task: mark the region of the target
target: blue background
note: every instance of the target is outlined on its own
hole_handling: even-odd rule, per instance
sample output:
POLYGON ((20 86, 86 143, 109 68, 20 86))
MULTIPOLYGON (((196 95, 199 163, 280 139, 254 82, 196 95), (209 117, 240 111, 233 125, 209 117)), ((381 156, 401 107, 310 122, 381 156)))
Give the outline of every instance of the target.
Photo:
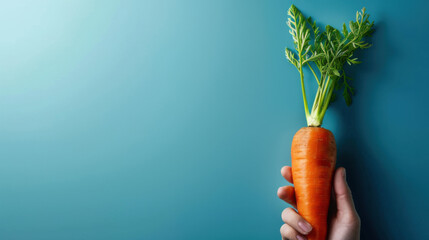
MULTIPOLYGON (((0 10, 0 239, 54 239, 184 239, 280 239, 281 212, 287 205, 276 197, 277 187, 287 184, 280 174, 280 167, 290 164, 290 145, 294 133, 305 124, 298 73, 284 58, 284 48, 293 44, 285 23, 291 1, 199 1, 195 0, 121 1, 3 1, 0 10)), ((336 27, 354 18, 355 12, 365 6, 376 22, 372 48, 358 54, 363 63, 350 69, 357 92, 349 109, 340 98, 328 111, 323 126, 335 132, 338 148, 338 166, 345 166, 356 204, 362 220, 362 239, 429 239, 427 215, 429 211, 428 176, 429 134, 427 97, 429 85, 428 66, 429 4, 423 0, 397 1, 327 1, 294 1, 307 16, 312 15, 321 25, 330 24, 336 27)))

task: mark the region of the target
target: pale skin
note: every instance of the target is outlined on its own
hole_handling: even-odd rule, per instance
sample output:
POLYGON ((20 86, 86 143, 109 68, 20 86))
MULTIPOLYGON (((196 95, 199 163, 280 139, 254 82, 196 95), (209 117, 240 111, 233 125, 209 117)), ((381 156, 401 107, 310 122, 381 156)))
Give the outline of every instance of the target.
MULTIPOLYGON (((333 179, 333 193, 331 199, 330 216, 328 220, 328 233, 327 240, 360 240, 360 227, 361 223, 360 218, 355 208, 351 192, 346 180, 346 176, 345 169, 341 167, 335 171, 333 179)), ((295 208, 286 208, 282 213, 282 219, 285 223, 280 229, 282 240, 306 240, 306 235, 310 233, 312 228, 310 224, 303 219, 296 210, 296 204, 294 186, 285 186, 278 189, 278 197, 291 205, 295 208)), ((281 174, 288 182, 293 183, 291 168, 292 167, 286 166, 281 169, 281 174)))

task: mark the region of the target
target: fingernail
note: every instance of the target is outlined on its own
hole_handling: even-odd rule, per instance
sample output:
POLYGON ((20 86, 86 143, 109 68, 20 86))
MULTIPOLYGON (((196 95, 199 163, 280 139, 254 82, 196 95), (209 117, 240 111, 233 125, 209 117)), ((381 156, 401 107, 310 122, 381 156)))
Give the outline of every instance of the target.
POLYGON ((307 238, 300 235, 297 235, 296 239, 297 238, 299 240, 307 240, 307 238))
POLYGON ((301 229, 306 233, 310 232, 312 229, 311 225, 308 223, 307 222, 299 221, 298 224, 301 229))
POLYGON ((346 179, 346 169, 344 167, 343 174, 343 178, 346 179))

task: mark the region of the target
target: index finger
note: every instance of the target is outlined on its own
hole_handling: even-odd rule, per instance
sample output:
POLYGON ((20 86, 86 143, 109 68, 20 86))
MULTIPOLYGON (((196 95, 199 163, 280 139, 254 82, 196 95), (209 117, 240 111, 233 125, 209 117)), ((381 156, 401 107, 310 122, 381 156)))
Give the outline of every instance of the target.
POLYGON ((281 169, 281 173, 284 178, 289 182, 293 184, 292 171, 291 167, 289 166, 285 166, 281 169))

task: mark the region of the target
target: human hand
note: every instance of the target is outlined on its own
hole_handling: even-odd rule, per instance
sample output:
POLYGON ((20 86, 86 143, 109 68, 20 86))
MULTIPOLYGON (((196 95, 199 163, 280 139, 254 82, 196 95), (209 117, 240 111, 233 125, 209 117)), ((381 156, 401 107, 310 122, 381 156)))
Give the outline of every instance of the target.
MULTIPOLYGON (((331 204, 329 212, 327 240, 360 240, 360 218, 355 208, 350 189, 346 181, 346 174, 344 168, 339 168, 334 172, 333 185, 333 191, 334 193, 331 198, 331 204)), ((302 240, 306 239, 305 235, 311 232, 312 226, 307 222, 292 208, 286 208, 282 213, 282 219, 285 223, 280 230, 283 239, 302 240)), ((295 190, 293 186, 286 186, 278 188, 278 197, 296 208, 295 190)), ((281 174, 288 182, 293 183, 291 167, 286 166, 281 169, 281 174)))

